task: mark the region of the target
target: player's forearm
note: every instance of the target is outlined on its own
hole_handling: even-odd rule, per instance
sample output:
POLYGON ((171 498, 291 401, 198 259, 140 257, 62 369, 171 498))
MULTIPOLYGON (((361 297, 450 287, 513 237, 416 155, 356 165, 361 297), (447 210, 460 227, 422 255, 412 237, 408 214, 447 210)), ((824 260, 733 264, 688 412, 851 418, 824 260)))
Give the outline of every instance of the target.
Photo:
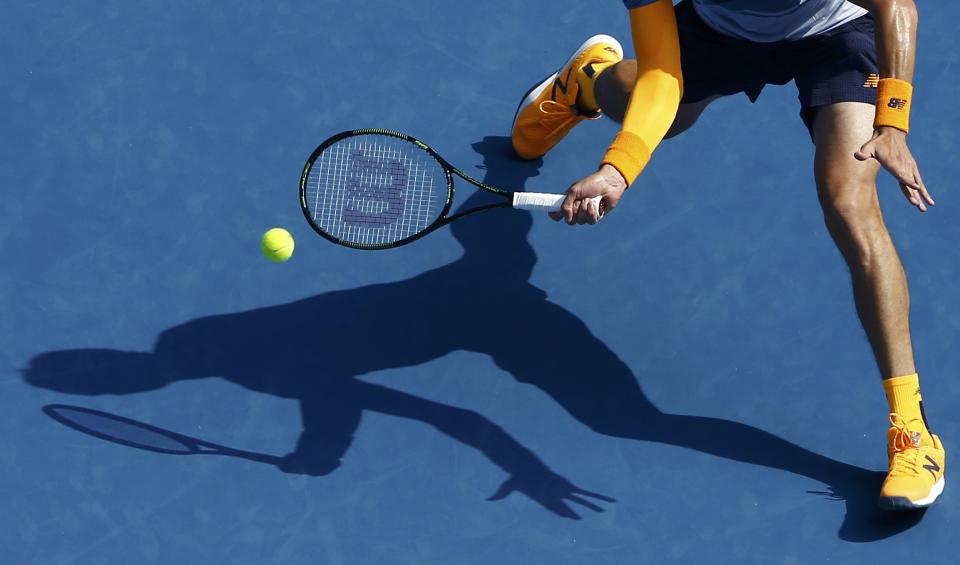
POLYGON ((637 62, 637 77, 624 120, 622 129, 604 157, 603 164, 609 164, 618 170, 629 185, 633 182, 648 162, 651 154, 663 139, 675 118, 682 94, 682 77, 680 61, 679 41, 672 3, 668 0, 660 0, 653 4, 630 10, 631 27, 637 62))
POLYGON ((877 60, 881 76, 878 86, 874 126, 879 135, 902 135, 909 132, 909 118, 912 105, 913 91, 912 81, 914 72, 918 15, 913 0, 858 0, 854 2, 868 9, 874 17, 877 60))
POLYGON ((912 82, 915 62, 918 15, 914 0, 855 0, 852 2, 869 10, 873 16, 875 23, 875 35, 877 55, 881 76, 912 82))

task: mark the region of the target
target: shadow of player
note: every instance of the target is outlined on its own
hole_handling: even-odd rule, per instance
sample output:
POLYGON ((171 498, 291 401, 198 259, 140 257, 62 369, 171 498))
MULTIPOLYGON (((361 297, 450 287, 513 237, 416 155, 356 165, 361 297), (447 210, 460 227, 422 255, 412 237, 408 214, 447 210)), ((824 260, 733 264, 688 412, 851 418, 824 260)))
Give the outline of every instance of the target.
MULTIPOLYGON (((456 222, 450 227, 465 251, 459 260, 406 280, 317 295, 287 304, 196 319, 161 332, 151 353, 91 349, 48 352, 33 358, 24 378, 35 386, 76 394, 130 393, 156 389, 179 380, 218 376, 258 392, 300 401, 303 429, 294 450, 277 464, 283 471, 322 475, 336 469, 351 443, 364 411, 368 410, 421 421, 478 450, 510 475, 490 499, 502 499, 517 490, 560 516, 577 517, 570 503, 601 511, 594 501, 614 500, 579 488, 552 470, 498 426, 477 413, 431 401, 355 378, 382 369, 416 366, 459 350, 485 354, 510 375, 545 392, 579 422, 604 435, 678 446, 729 459, 803 475, 828 485, 830 498, 846 501, 847 511, 839 536, 855 542, 886 537, 916 524, 921 514, 889 515, 878 512, 875 502, 882 475, 822 456, 755 427, 719 418, 663 413, 648 400, 631 370, 572 313, 546 299, 545 292, 528 282, 537 258, 526 238, 533 222, 529 213, 507 210, 456 222), (577 343, 581 355, 558 357, 547 347, 529 347, 532 335, 538 344, 577 343), (449 323, 450 311, 470 323, 449 323), (424 308, 423 304, 446 304, 446 309, 424 308), (483 287, 495 288, 497 292, 476 292, 483 287)), ((488 137, 473 146, 486 160, 485 183, 519 190, 536 173, 540 163, 520 163, 513 158, 508 137, 488 137)), ((489 197, 478 192, 466 205, 489 197)))

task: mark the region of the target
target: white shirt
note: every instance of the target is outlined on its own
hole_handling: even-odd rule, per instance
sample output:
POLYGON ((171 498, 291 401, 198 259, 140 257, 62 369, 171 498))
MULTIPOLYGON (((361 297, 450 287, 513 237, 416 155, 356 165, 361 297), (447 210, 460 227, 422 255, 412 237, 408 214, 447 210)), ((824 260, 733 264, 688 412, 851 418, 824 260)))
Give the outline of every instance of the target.
POLYGON ((751 41, 764 43, 785 40, 796 40, 826 32, 866 14, 868 11, 845 0, 692 0, 695 10, 705 23, 722 34, 751 41))

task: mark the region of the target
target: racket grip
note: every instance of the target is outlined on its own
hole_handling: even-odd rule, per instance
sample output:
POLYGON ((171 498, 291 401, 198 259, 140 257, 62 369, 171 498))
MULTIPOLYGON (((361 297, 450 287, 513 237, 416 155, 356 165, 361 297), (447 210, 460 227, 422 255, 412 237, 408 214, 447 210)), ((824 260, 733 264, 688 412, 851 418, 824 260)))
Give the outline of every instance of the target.
MULTIPOLYGON (((561 194, 517 192, 513 194, 513 207, 518 209, 529 210, 559 211, 566 195, 561 194)), ((591 199, 595 205, 600 206, 602 196, 596 196, 591 199)), ((603 212, 601 208, 601 217, 603 212)))

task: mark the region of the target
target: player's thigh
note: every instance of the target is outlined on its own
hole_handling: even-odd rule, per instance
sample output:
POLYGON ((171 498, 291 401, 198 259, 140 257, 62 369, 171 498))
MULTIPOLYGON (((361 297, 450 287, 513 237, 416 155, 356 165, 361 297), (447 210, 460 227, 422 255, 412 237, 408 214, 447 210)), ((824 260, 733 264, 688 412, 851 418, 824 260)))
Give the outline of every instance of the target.
POLYGON ((856 206, 859 210, 865 206, 876 207, 879 211, 876 190, 876 178, 880 167, 876 160, 858 161, 853 154, 873 136, 874 105, 857 102, 842 102, 817 108, 813 118, 812 131, 813 140, 816 147, 814 167, 817 186, 824 207, 840 208, 841 212, 856 206))

